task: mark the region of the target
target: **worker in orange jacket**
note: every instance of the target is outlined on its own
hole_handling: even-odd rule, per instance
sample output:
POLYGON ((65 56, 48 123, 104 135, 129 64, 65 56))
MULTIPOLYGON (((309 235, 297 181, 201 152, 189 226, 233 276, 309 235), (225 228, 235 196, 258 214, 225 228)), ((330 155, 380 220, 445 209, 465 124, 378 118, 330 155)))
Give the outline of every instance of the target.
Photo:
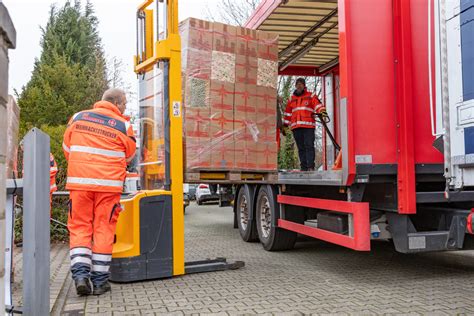
POLYGON ((126 166, 133 158, 136 148, 133 130, 127 116, 123 115, 127 104, 125 92, 118 89, 109 89, 104 94, 101 101, 95 103, 93 109, 76 113, 70 120, 64 136, 63 148, 68 164, 66 189, 70 190, 70 199, 68 221, 68 227, 70 234, 70 248, 71 270, 78 295, 99 295, 111 290, 108 281, 116 223, 121 210, 120 199, 126 174, 126 166))
MULTIPOLYGON (((57 164, 54 157, 52 153, 50 153, 50 214, 52 217, 52 199, 53 193, 57 191, 56 178, 57 172, 58 174, 58 169, 57 164)), ((22 152, 24 149, 24 142, 22 139, 19 145, 22 152)), ((24 171, 24 169, 22 169, 22 174, 24 171)))
POLYGON ((51 215, 52 213, 52 199, 53 193, 57 191, 56 178, 57 172, 58 174, 58 169, 57 164, 54 157, 52 153, 50 153, 50 207, 51 205, 50 209, 51 215))
POLYGON ((328 115, 323 105, 316 96, 307 90, 305 80, 304 78, 298 78, 296 81, 295 90, 288 103, 284 115, 284 125, 289 126, 293 133, 294 138, 297 145, 301 169, 303 171, 314 171, 315 165, 315 132, 316 122, 314 116, 316 114, 324 116, 328 115))

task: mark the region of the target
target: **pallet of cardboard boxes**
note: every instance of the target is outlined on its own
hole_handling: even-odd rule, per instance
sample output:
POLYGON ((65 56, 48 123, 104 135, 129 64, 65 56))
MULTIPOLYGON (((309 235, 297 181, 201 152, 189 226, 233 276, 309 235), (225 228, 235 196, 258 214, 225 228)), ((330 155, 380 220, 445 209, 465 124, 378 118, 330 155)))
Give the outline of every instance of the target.
POLYGON ((185 169, 187 173, 206 171, 247 172, 275 172, 277 168, 276 111, 278 52, 278 38, 276 34, 190 18, 181 23, 180 32, 182 39, 182 66, 183 86, 185 169))

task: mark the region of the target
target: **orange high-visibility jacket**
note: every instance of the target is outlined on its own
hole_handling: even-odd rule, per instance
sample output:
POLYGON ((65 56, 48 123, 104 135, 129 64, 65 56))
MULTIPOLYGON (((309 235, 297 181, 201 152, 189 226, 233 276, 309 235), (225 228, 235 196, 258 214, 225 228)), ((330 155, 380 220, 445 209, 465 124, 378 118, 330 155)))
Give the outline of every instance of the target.
POLYGON ((50 153, 50 193, 57 191, 56 180, 56 175, 58 172, 58 168, 54 157, 52 153, 50 153))
POLYGON ((284 115, 284 122, 283 120, 285 126, 290 126, 291 130, 298 128, 315 128, 316 124, 315 120, 313 116, 314 113, 320 113, 324 108, 324 107, 316 96, 314 96, 309 92, 305 89, 303 93, 299 96, 293 94, 288 102, 284 115))
POLYGON ((66 190, 80 190, 100 192, 122 192, 126 171, 127 162, 132 160, 136 149, 136 145, 133 130, 127 117, 121 114, 118 108, 110 102, 104 101, 99 101, 94 106, 92 110, 88 110, 77 113, 70 120, 64 136, 63 147, 65 156, 68 161, 67 181, 66 190))

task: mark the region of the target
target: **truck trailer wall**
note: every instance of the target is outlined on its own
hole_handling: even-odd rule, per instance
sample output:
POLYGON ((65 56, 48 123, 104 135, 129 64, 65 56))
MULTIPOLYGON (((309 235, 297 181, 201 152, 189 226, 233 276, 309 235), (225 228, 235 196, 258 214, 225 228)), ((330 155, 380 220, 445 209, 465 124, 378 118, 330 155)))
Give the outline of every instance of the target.
MULTIPOLYGON (((347 117, 347 123, 341 122, 344 162, 349 174, 355 174, 355 164, 397 164, 397 155, 401 149, 398 134, 399 123, 397 117, 397 106, 400 102, 397 98, 398 81, 396 69, 395 43, 403 39, 395 37, 394 26, 394 0, 339 0, 340 63, 341 75, 341 112, 342 120, 347 117)), ((413 130, 415 163, 442 163, 444 157, 431 145, 435 138, 431 134, 428 82, 428 0, 411 0, 410 11, 411 46, 411 62, 412 66, 411 91, 412 95, 411 106, 414 119, 413 130)), ((432 65, 434 74, 434 62, 432 65)), ((433 31, 433 21, 431 26, 433 31)))

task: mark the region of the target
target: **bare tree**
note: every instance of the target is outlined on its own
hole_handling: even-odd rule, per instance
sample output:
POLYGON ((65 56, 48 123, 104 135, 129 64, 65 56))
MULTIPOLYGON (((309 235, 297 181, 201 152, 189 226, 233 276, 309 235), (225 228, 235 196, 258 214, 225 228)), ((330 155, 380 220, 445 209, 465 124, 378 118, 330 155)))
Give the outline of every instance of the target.
POLYGON ((127 95, 128 104, 132 106, 127 106, 127 111, 131 118, 133 124, 137 116, 137 109, 135 105, 136 103, 136 93, 133 91, 131 83, 127 80, 124 79, 124 74, 128 66, 124 64, 122 60, 114 56, 108 60, 107 74, 108 82, 109 87, 114 88, 118 88, 124 91, 127 95))
POLYGON ((109 60, 108 67, 108 74, 107 74, 109 86, 113 88, 127 88, 131 85, 125 83, 123 76, 124 68, 125 66, 122 60, 114 56, 109 60))
POLYGON ((243 26, 253 12, 254 12, 261 0, 222 0, 216 6, 212 8, 208 6, 206 8, 206 18, 212 21, 220 22, 232 25, 243 26))

